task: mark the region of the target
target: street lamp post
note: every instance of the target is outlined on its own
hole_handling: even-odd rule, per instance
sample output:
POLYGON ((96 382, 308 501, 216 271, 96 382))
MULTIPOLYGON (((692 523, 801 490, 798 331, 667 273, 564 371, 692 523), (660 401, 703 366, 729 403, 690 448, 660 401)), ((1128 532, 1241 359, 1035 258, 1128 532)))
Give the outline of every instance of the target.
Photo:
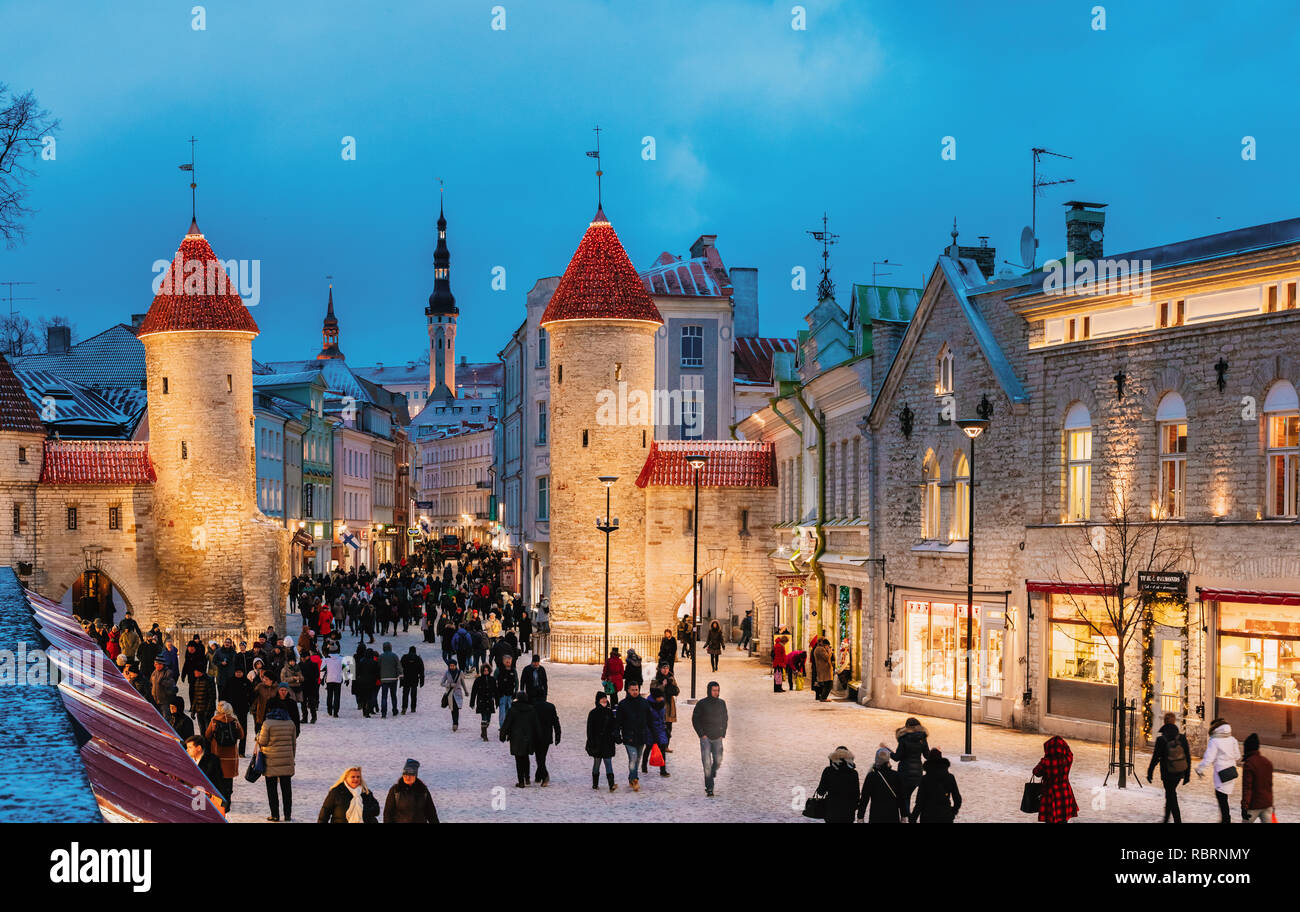
POLYGON ((609 657, 609 578, 610 556, 610 535, 620 527, 616 518, 611 519, 611 487, 618 480, 618 476, 601 476, 597 479, 607 488, 607 504, 605 516, 596 522, 597 527, 605 536, 605 586, 604 609, 604 641, 603 645, 602 662, 609 657))
POLYGON ((692 514, 693 526, 693 575, 692 598, 692 622, 690 634, 691 664, 690 697, 687 703, 694 703, 696 699, 696 691, 698 636, 698 630, 700 623, 700 582, 698 572, 699 489, 701 472, 707 462, 707 456, 703 454, 692 454, 685 457, 693 472, 694 494, 694 506, 692 514))
POLYGON ((960 759, 964 761, 975 761, 972 746, 973 693, 972 684, 973 622, 973 566, 975 547, 974 491, 975 487, 975 441, 989 425, 989 420, 984 418, 958 419, 957 424, 969 438, 968 519, 968 549, 966 645, 965 749, 960 759))

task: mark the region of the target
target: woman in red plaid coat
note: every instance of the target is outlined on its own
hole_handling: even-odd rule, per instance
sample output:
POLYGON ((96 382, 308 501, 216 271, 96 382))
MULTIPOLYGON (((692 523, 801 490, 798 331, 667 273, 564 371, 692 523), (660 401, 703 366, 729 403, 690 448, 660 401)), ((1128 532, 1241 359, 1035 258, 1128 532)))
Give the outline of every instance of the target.
POLYGON ((1033 771, 1034 776, 1042 776, 1042 793, 1038 820, 1047 823, 1066 823, 1071 818, 1078 816, 1078 806, 1069 779, 1073 758, 1072 753, 1066 741, 1059 736, 1053 736, 1044 744, 1044 755, 1033 771))

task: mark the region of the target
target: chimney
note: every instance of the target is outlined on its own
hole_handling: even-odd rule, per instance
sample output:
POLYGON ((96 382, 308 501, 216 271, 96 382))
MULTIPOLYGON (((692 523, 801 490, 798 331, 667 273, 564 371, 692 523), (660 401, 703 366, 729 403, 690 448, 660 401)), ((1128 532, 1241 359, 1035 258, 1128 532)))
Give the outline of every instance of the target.
POLYGON ((138 330, 142 324, 146 316, 144 313, 131 314, 131 328, 138 330))
POLYGON ((738 338, 753 337, 759 336, 758 291, 757 267, 733 267, 730 271, 730 279, 732 286, 733 314, 733 335, 738 338))
POLYGON ((692 259, 704 256, 707 249, 715 246, 716 239, 717 235, 701 235, 691 246, 690 251, 690 255, 692 259))
POLYGON ((1103 247, 1105 216, 1104 209, 1107 204, 1078 201, 1070 201, 1063 204, 1069 207, 1065 215, 1067 251, 1078 259, 1097 259, 1103 256, 1103 247))
POLYGON ((69 326, 63 325, 52 325, 47 328, 47 353, 53 355, 66 355, 70 349, 70 340, 71 330, 69 326))

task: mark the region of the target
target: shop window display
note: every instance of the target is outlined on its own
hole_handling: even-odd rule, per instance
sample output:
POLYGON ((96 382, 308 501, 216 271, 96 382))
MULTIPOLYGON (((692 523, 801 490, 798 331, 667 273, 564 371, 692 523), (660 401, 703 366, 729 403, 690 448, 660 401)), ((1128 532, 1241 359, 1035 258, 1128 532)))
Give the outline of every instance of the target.
MULTIPOLYGON (((908 692, 964 700, 966 696, 966 682, 964 658, 967 647, 966 632, 966 606, 949 603, 937 603, 909 600, 906 604, 906 644, 907 656, 905 688, 908 692)), ((980 610, 976 605, 973 623, 974 635, 978 643, 980 610)), ((979 687, 975 688, 973 699, 979 700, 979 687)))
POLYGON ((1059 597, 1053 600, 1050 637, 1050 657, 1049 674, 1051 678, 1081 681, 1112 685, 1117 683, 1118 665, 1115 656, 1118 646, 1118 639, 1103 602, 1099 599, 1085 599, 1077 597, 1059 597))

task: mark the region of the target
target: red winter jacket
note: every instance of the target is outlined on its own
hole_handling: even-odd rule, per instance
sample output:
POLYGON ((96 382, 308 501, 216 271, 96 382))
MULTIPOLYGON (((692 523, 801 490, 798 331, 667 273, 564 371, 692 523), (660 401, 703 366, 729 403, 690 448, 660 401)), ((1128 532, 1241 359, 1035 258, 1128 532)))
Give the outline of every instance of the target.
POLYGON ((1053 823, 1066 823, 1071 818, 1078 816, 1078 806, 1069 779, 1073 757, 1066 741, 1058 736, 1053 736, 1044 744, 1044 756, 1033 770, 1033 774, 1042 777, 1042 795, 1038 820, 1042 822, 1053 823))
POLYGON ((603 681, 611 681, 615 688, 615 692, 623 691, 624 673, 625 668, 622 659, 616 656, 612 656, 605 661, 601 679, 603 681))
POLYGON ((332 624, 333 616, 332 612, 328 607, 324 607, 319 613, 317 621, 318 625, 318 631, 322 637, 328 636, 332 629, 332 624))

